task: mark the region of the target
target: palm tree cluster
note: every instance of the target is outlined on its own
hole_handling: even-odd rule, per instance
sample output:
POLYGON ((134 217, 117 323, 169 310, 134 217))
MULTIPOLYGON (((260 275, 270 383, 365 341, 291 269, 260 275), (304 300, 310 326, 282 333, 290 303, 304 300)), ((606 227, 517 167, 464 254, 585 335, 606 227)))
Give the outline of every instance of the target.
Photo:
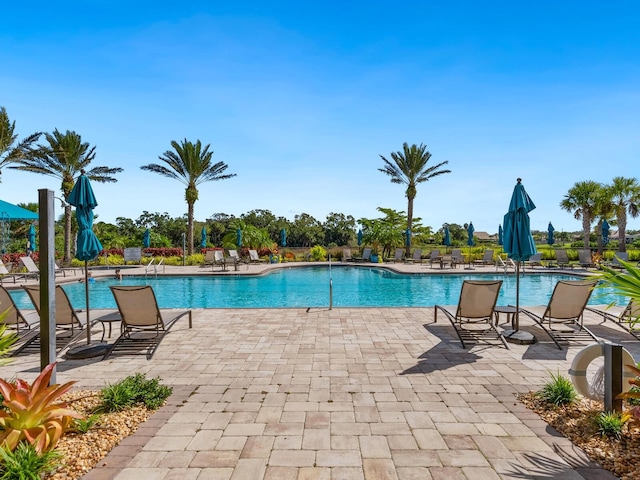
MULTIPOLYGON (((590 180, 578 182, 571 188, 560 203, 561 208, 572 213, 576 219, 582 221, 584 248, 590 248, 589 239, 592 225, 595 221, 597 232, 601 231, 602 225, 605 220, 618 227, 619 251, 626 252, 626 239, 627 214, 635 218, 639 215, 640 195, 640 184, 636 178, 627 178, 619 176, 614 178, 610 184, 604 184, 590 180)), ((602 250, 602 236, 597 234, 599 251, 602 250)))

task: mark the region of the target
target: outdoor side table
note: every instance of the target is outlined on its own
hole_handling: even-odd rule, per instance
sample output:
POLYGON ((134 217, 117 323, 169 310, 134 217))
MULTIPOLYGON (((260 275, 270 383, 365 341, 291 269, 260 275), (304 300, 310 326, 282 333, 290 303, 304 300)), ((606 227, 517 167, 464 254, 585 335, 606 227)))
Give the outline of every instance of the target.
POLYGON ((119 312, 113 312, 100 317, 95 320, 100 322, 103 330, 101 341, 103 343, 106 332, 106 325, 108 324, 109 333, 108 334, 108 338, 111 338, 112 330, 112 324, 116 322, 121 322, 122 319, 119 312))
POLYGON ((511 322, 513 328, 515 328, 514 324, 513 326, 514 314, 519 310, 514 306, 497 306, 494 308, 495 322, 496 327, 499 323, 499 315, 503 313, 507 315, 507 323, 511 322))

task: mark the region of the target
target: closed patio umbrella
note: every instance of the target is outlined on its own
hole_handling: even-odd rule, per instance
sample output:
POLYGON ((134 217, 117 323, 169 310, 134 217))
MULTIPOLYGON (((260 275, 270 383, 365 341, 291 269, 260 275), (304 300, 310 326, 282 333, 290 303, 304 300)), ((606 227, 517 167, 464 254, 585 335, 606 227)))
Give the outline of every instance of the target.
POLYGON ((204 249, 205 247, 206 249, 207 241, 207 234, 206 227, 203 227, 201 231, 201 238, 200 247, 204 249))
POLYGON ((550 221, 548 227, 547 241, 546 241, 548 245, 553 245, 555 241, 554 236, 555 229, 554 228, 550 221))
POLYGON ((359 229, 357 233, 357 242, 358 246, 361 246, 362 244, 363 234, 361 229, 359 229))
POLYGON ((445 225, 444 228, 444 237, 443 244, 446 246, 451 246, 450 230, 449 229, 448 225, 445 225))
POLYGON ((243 234, 241 229, 239 227, 236 231, 236 243, 237 247, 241 247, 242 246, 243 238, 243 234))
POLYGON ((470 222, 467 226, 467 233, 468 235, 467 244, 469 247, 469 266, 465 268, 468 269, 473 269, 472 265, 471 252, 471 248, 474 244, 474 240, 473 237, 475 229, 474 228, 472 222, 470 222))
POLYGON ((411 247, 412 234, 411 229, 406 229, 405 234, 405 244, 407 247, 411 247))
POLYGON ((286 231, 285 229, 281 229, 280 234, 281 245, 282 247, 286 247, 287 245, 287 236, 286 231))
POLYGON ((29 228, 28 235, 29 247, 29 251, 26 253, 30 253, 36 251, 36 232, 35 227, 32 223, 29 228))
POLYGON ((605 218, 602 224, 602 244, 606 246, 609 242, 609 233, 610 227, 608 223, 605 218))
POLYGON ((516 310, 513 316, 513 330, 503 332, 505 337, 510 342, 526 344, 535 342, 535 337, 527 332, 519 331, 519 276, 520 262, 528 260, 533 255, 537 253, 534 241, 530 231, 530 225, 529 212, 536 208, 535 205, 526 192, 519 177, 511 198, 508 211, 504 218, 504 249, 510 258, 516 262, 516 310))
POLYGON ((502 225, 499 225, 498 232, 498 245, 502 246, 503 244, 503 230, 502 225))
POLYGON ((85 261, 85 284, 87 331, 87 343, 91 344, 91 335, 89 307, 89 290, 88 261, 96 258, 103 248, 100 242, 92 230, 93 222, 93 209, 98 205, 89 180, 82 169, 81 173, 69 196, 68 201, 69 204, 76 207, 76 217, 78 225, 76 258, 85 261))
POLYGON ((143 236, 143 247, 145 248, 149 248, 150 246, 150 230, 151 229, 147 228, 144 233, 143 236))

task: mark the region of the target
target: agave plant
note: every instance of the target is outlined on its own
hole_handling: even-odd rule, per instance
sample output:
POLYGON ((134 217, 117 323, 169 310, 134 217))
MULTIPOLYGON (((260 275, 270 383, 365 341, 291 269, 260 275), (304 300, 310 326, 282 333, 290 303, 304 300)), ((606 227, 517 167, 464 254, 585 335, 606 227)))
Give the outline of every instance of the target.
POLYGON ((69 382, 63 385, 56 384, 48 386, 55 364, 53 363, 44 368, 31 386, 24 380, 19 379, 13 384, 0 379, 0 391, 4 398, 3 405, 7 411, 0 411, 0 447, 13 451, 19 443, 27 441, 39 452, 46 452, 52 450, 70 425, 73 418, 84 418, 80 413, 68 408, 66 404, 59 402, 59 398, 67 392, 75 382, 69 382))

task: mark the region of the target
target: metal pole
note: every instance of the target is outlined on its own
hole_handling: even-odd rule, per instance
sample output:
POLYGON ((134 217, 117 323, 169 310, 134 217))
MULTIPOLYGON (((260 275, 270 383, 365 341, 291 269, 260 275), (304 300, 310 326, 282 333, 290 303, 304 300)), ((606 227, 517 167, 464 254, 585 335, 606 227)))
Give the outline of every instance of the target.
POLYGON ((332 279, 331 260, 331 256, 329 253, 329 272, 330 276, 329 283, 329 310, 332 310, 332 302, 333 304, 332 297, 332 279))
MULTIPOLYGON (((39 280, 40 310, 40 350, 41 370, 56 360, 56 332, 55 299, 55 248, 54 241, 55 237, 54 228, 55 224, 54 207, 54 192, 47 189, 39 189, 39 209, 40 243, 39 268, 40 272, 39 280)), ((56 384, 56 368, 54 368, 50 379, 50 385, 56 384)))
POLYGON ((186 234, 182 232, 183 253, 182 267, 183 266, 185 266, 185 262, 186 246, 185 240, 186 234))
POLYGON ((87 344, 90 345, 91 343, 91 329, 90 314, 89 291, 89 283, 88 266, 88 262, 89 261, 85 260, 84 270, 85 276, 85 282, 86 318, 87 340, 87 344))

